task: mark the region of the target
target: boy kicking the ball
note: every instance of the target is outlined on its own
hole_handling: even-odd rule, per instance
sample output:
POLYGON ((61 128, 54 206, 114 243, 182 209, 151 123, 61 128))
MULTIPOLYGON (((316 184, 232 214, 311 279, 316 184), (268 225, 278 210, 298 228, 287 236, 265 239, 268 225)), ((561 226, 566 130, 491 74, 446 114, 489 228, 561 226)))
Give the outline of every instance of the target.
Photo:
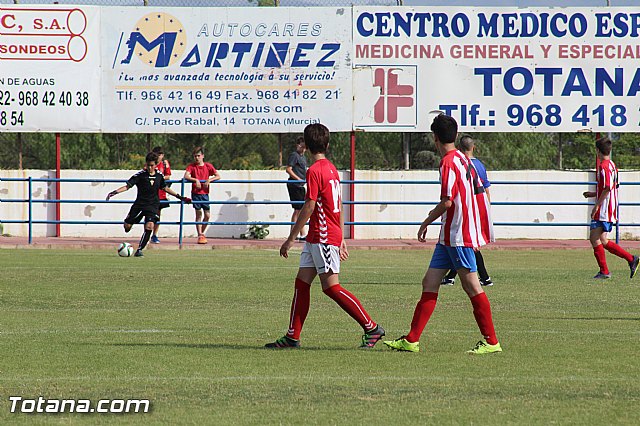
POLYGON ((124 192, 135 186, 137 187, 137 196, 127 216, 124 221, 124 228, 125 232, 129 232, 134 224, 139 223, 144 216, 144 231, 134 256, 139 257, 143 256, 142 251, 148 243, 155 225, 159 220, 159 212, 160 202, 158 194, 158 190, 163 190, 175 197, 186 203, 192 202, 189 198, 181 196, 167 186, 163 174, 156 170, 158 154, 151 152, 146 155, 146 167, 129 178, 125 185, 109 193, 105 199, 108 201, 117 194, 124 192))
POLYGON ((304 248, 301 254, 299 269, 295 281, 294 294, 291 307, 289 327, 286 334, 272 343, 268 343, 264 347, 274 349, 299 348, 301 331, 309 309, 311 284, 318 274, 323 292, 332 299, 360 325, 364 332, 360 348, 371 349, 385 335, 384 329, 373 321, 358 299, 339 284, 340 262, 348 258, 348 251, 343 237, 344 225, 340 181, 337 169, 325 156, 329 143, 329 130, 323 124, 315 123, 307 126, 304 130, 304 140, 307 148, 311 153, 314 163, 306 173, 307 191, 305 202, 287 240, 281 246, 280 255, 286 258, 298 235, 309 219, 309 229, 304 248))

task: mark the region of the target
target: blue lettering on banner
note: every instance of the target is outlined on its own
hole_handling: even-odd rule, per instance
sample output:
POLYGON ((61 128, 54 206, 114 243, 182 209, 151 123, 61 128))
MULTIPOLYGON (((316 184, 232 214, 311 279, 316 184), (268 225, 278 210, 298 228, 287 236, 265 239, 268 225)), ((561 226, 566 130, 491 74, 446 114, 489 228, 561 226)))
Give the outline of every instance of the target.
MULTIPOLYGON (((181 67, 187 68, 202 64, 204 58, 204 67, 211 68, 222 68, 232 61, 232 67, 237 68, 249 66, 254 67, 280 68, 284 66, 289 66, 286 61, 290 60, 290 66, 296 68, 306 68, 310 67, 329 68, 336 64, 335 56, 341 47, 341 43, 303 43, 275 42, 271 43, 261 42, 238 42, 234 43, 220 42, 211 42, 208 47, 195 44, 180 63, 181 67)), ((160 68, 168 67, 173 53, 176 37, 176 33, 162 33, 153 40, 149 40, 140 32, 132 31, 127 42, 128 52, 121 64, 129 64, 137 45, 149 52, 157 48, 157 55, 154 66, 160 68)))
POLYGON ((533 89, 535 76, 541 76, 543 84, 543 96, 570 96, 575 93, 585 96, 604 96, 608 95, 634 97, 640 93, 640 68, 636 68, 629 84, 624 83, 629 81, 628 75, 625 81, 624 68, 615 68, 612 73, 605 68, 595 68, 593 76, 585 76, 585 71, 581 68, 550 68, 538 67, 533 70, 523 67, 515 67, 504 70, 499 67, 490 67, 484 68, 480 67, 474 69, 474 74, 483 78, 483 96, 493 96, 494 77, 502 76, 502 84, 507 94, 515 96, 523 96, 531 94, 533 89), (558 93, 554 90, 558 87, 562 87, 562 91, 558 93), (555 84, 560 81, 560 85, 555 84))

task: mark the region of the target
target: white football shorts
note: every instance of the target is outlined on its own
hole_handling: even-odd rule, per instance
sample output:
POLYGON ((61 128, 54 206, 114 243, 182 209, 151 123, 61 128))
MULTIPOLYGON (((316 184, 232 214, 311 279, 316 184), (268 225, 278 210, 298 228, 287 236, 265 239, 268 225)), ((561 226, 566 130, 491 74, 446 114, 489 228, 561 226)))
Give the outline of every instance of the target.
POLYGON ((306 242, 300 257, 300 268, 308 268, 315 267, 318 274, 320 274, 332 272, 338 274, 340 271, 340 262, 339 247, 327 244, 306 242))

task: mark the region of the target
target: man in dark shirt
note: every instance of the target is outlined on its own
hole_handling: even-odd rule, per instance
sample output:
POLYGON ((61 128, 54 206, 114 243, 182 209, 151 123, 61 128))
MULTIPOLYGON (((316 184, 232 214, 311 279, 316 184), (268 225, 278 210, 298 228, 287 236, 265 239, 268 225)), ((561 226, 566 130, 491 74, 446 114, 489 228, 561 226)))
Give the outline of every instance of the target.
MULTIPOLYGON (((304 204, 306 194, 304 185, 307 169, 307 163, 305 155, 306 147, 303 136, 296 139, 295 150, 290 155, 288 159, 286 171, 289 176, 289 181, 287 187, 289 193, 290 201, 292 201, 293 212, 291 218, 291 222, 295 223, 304 204)), ((299 241, 304 241, 306 238, 306 226, 301 229, 299 241)))
POLYGON ((143 256, 142 250, 145 248, 150 238, 155 225, 159 220, 159 212, 160 202, 158 194, 158 190, 162 190, 186 203, 192 202, 189 198, 181 196, 167 186, 163 174, 156 170, 158 158, 156 153, 150 152, 146 157, 146 167, 129 178, 125 185, 109 193, 106 199, 108 201, 115 195, 126 191, 134 186, 137 186, 137 196, 127 216, 124 221, 124 228, 125 232, 129 232, 134 224, 139 223, 143 216, 145 221, 144 232, 140 240, 138 248, 133 256, 139 257, 143 256))

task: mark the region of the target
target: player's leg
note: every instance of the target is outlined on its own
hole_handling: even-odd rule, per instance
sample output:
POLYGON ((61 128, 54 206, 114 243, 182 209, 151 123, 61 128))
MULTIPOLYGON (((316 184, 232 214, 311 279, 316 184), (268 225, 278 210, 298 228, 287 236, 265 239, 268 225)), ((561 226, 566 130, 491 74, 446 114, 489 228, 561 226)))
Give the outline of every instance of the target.
POLYGON ((294 289, 294 294, 291 306, 289 327, 287 333, 282 337, 271 343, 265 345, 266 348, 274 349, 297 348, 301 346, 299 342, 302 329, 309 310, 310 300, 310 287, 317 274, 313 260, 308 247, 311 245, 307 243, 304 248, 300 258, 300 266, 295 280, 294 289))
POLYGON ((323 292, 335 302, 362 327, 364 334, 362 340, 361 348, 373 348, 378 341, 383 337, 385 333, 384 329, 373 321, 370 316, 357 297, 340 285, 339 281, 340 263, 339 247, 326 244, 311 244, 307 243, 304 247, 309 247, 317 272, 321 282, 323 292))
POLYGON ((596 279, 606 279, 610 278, 610 274, 606 260, 605 251, 601 241, 601 237, 604 232, 601 221, 592 221, 591 223, 589 239, 592 246, 595 258, 599 267, 599 272, 593 277, 596 279))
POLYGON ((124 220, 123 226, 126 233, 130 232, 133 225, 140 222, 143 217, 143 211, 138 206, 134 204, 130 209, 129 213, 124 220))
POLYGON ((630 278, 633 278, 637 272, 639 263, 640 263, 638 256, 634 256, 624 249, 619 245, 612 241, 608 240, 607 233, 611 231, 614 225, 610 222, 603 222, 605 232, 601 233, 600 241, 602 245, 606 250, 615 255, 627 261, 630 268, 630 278))
POLYGON ((455 277, 457 276, 457 271, 454 269, 450 269, 441 281, 441 285, 450 285, 448 286, 454 285, 455 281, 455 277))
POLYGON ((161 201, 158 212, 158 222, 155 223, 153 231, 151 238, 151 243, 155 244, 159 244, 160 242, 159 238, 158 237, 159 225, 160 227, 159 222, 161 219, 162 210, 169 207, 169 204, 168 204, 166 199, 162 199, 159 201, 161 201))
POLYGON ((439 288, 440 283, 447 270, 446 268, 437 268, 429 267, 423 278, 422 285, 422 292, 421 297, 416 306, 412 320, 410 331, 406 337, 406 340, 411 343, 415 343, 419 342, 421 336, 436 306, 439 288))
POLYGON ((476 263, 481 286, 493 286, 493 283, 487 271, 482 253, 478 249, 475 253, 476 263))
POLYGON ((485 340, 478 342, 474 348, 467 352, 473 354, 483 354, 500 352, 502 351, 495 332, 490 303, 481 285, 478 277, 475 252, 472 248, 456 247, 457 255, 454 260, 461 282, 463 288, 469 297, 473 307, 473 313, 480 331, 485 340))
POLYGON ((153 231, 155 223, 159 220, 158 213, 150 211, 145 211, 145 218, 144 231, 139 242, 138 248, 134 256, 139 257, 143 256, 142 251, 147 245, 149 241, 153 231))
POLYGON ((196 208, 195 211, 195 221, 197 222, 196 226, 198 242, 199 244, 201 240, 201 237, 204 238, 204 236, 202 233, 202 225, 199 223, 202 222, 203 213, 201 208, 196 208))
MULTIPOLYGON (((159 223, 155 223, 152 234, 151 239, 151 243, 155 244, 159 244, 160 242, 159 238, 158 237, 159 223)), ((158 218, 158 222, 160 221, 161 217, 161 209, 159 212, 158 218)))
POLYGON ((419 341, 424 330, 437 304, 438 292, 444 276, 451 269, 456 269, 449 255, 447 247, 441 244, 436 245, 429 267, 424 276, 422 282, 422 292, 421 297, 416 305, 412 319, 410 332, 406 335, 392 341, 385 341, 384 343, 393 349, 404 351, 419 352, 419 341))
MULTIPOLYGON (((201 226, 201 233, 198 239, 198 244, 206 244, 207 240, 205 235, 208 224, 210 220, 210 205, 203 202, 202 206, 202 210, 203 214, 202 218, 202 222, 205 222, 201 226)), ((209 197, 206 194, 202 196, 204 201, 209 201, 209 197)))

